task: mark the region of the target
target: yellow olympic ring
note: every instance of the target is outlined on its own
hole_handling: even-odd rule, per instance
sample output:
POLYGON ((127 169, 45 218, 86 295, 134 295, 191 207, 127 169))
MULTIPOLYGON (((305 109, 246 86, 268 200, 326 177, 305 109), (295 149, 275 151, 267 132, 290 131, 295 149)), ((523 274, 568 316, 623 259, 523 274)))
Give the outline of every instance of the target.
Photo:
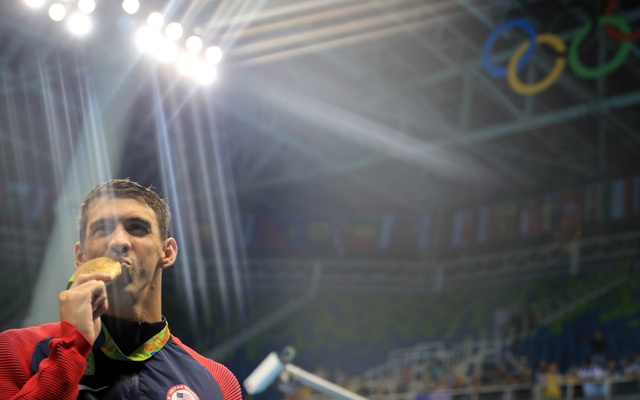
MULTIPOLYGON (((509 84, 516 93, 523 95, 529 95, 538 93, 544 90, 554 83, 558 78, 562 72, 566 64, 565 56, 557 58, 551 71, 545 78, 536 83, 528 84, 521 82, 517 75, 517 65, 521 57, 530 45, 529 40, 525 40, 516 50, 509 61, 507 72, 507 79, 509 84)), ((564 54, 566 51, 566 46, 560 37, 554 34, 545 33, 537 35, 536 40, 536 44, 547 44, 554 48, 559 53, 564 54)))

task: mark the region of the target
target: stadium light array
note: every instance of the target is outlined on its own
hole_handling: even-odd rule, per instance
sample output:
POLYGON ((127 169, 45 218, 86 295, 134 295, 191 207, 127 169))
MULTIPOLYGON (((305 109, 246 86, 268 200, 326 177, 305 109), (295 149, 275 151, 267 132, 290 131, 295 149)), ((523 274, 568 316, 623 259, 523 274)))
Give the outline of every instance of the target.
MULTIPOLYGON (((153 57, 159 62, 166 63, 173 61, 180 74, 188 76, 202 84, 209 84, 217 80, 217 72, 216 65, 221 62, 223 55, 222 50, 216 46, 210 46, 203 52, 204 45, 201 35, 201 29, 195 28, 182 44, 183 48, 181 51, 179 41, 184 37, 185 29, 179 22, 166 23, 164 16, 161 12, 153 12, 146 17, 146 23, 134 30, 134 42, 140 51, 153 57)), ((96 10, 96 0, 21 0, 29 7, 36 10, 48 4, 48 14, 51 20, 58 22, 65 21, 66 26, 73 35, 84 35, 90 32, 92 28, 91 14, 96 10)), ((125 13, 131 15, 137 14, 140 9, 140 0, 122 0, 122 8, 125 13)))

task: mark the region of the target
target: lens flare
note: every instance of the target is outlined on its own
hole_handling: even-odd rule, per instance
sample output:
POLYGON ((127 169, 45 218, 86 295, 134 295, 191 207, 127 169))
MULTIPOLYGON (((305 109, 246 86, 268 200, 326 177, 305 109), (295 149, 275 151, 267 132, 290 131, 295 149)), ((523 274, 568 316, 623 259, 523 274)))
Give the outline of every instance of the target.
POLYGON ((80 0, 78 3, 78 8, 81 12, 85 14, 89 14, 93 12, 96 8, 96 4, 94 0, 80 0))
POLYGON ((161 13, 157 12, 153 12, 148 16, 147 21, 148 26, 154 29, 160 29, 164 24, 164 17, 161 13))
POLYGON ((48 11, 49 17, 54 21, 59 22, 63 20, 66 16, 66 9, 64 5, 60 3, 56 3, 51 5, 48 11))
POLYGON ((75 35, 81 36, 86 34, 91 31, 92 25, 92 21, 88 15, 79 13, 75 13, 70 16, 68 20, 68 24, 67 26, 70 31, 75 35))
POLYGON ((181 24, 176 22, 171 22, 173 23, 168 24, 165 32, 168 38, 172 40, 178 40, 182 37, 183 33, 183 28, 181 24))
POLYGON ((178 57, 177 62, 177 67, 179 72, 184 75, 188 75, 193 76, 198 69, 200 61, 196 55, 192 53, 183 53, 178 57))
POLYGON ((214 66, 206 63, 200 63, 197 67, 196 71, 194 76, 196 81, 197 82, 203 85, 208 85, 214 83, 217 79, 218 75, 217 70, 214 66))
POLYGON ((136 44, 141 51, 148 53, 152 53, 159 48, 161 43, 163 39, 161 33, 149 27, 142 27, 137 30, 134 37, 136 44))
POLYGON ((139 1, 137 0, 124 0, 122 4, 122 7, 125 12, 131 15, 137 13, 140 7, 139 1))
POLYGON ((200 37, 196 36, 190 36, 186 41, 185 45, 186 45, 187 50, 192 53, 197 53, 201 50, 203 45, 202 40, 200 37))
POLYGON ((215 46, 210 46, 205 52, 204 57, 207 62, 211 64, 219 64, 222 59, 222 55, 223 57, 222 51, 219 47, 215 46))

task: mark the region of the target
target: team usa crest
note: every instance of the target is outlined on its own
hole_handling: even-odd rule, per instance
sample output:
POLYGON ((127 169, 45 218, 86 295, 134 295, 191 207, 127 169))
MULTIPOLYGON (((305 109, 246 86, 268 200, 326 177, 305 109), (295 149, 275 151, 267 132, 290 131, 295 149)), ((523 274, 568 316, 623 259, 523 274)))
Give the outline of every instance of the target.
POLYGON ((183 384, 172 386, 167 393, 166 400, 199 400, 199 398, 190 388, 183 384))

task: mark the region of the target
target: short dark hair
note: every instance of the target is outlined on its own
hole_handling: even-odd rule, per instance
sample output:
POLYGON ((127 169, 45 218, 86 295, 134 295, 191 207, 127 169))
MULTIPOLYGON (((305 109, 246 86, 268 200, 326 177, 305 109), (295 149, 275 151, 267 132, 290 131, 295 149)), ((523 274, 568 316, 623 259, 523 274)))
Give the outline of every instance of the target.
POLYGON ((80 242, 84 244, 87 226, 87 213, 90 205, 93 200, 106 196, 114 198, 135 199, 148 206, 155 212, 160 233, 161 238, 163 241, 169 237, 169 228, 171 220, 171 214, 168 206, 165 200, 160 197, 154 190, 153 186, 145 187, 127 178, 128 179, 113 179, 99 184, 89 191, 82 202, 80 213, 77 220, 79 230, 80 242))

